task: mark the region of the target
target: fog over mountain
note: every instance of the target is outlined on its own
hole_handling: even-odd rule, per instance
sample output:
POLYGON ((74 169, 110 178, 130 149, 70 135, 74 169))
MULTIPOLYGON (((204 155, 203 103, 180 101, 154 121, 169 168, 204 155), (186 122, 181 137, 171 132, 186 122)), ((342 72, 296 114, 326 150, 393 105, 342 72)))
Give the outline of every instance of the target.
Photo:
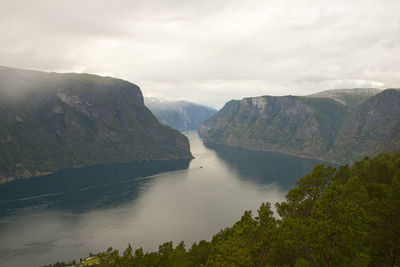
POLYGON ((182 132, 189 131, 193 131, 198 129, 201 123, 216 113, 217 113, 217 110, 211 107, 207 106, 185 101, 171 101, 163 99, 149 97, 145 97, 144 100, 145 104, 152 112, 157 118, 160 122, 182 132))
POLYGON ((132 83, 118 79, 88 74, 72 74, 50 73, 0 67, 0 183, 25 178, 53 173, 60 170, 107 164, 176 159, 191 159, 190 146, 187 137, 174 130, 159 123, 152 113, 144 105, 143 97, 139 87, 132 83))
POLYGON ((65 72, 84 72, 120 78, 138 83, 145 96, 192 101, 220 108, 231 99, 263 95, 305 95, 317 92, 324 88, 397 88, 399 83, 400 63, 400 15, 400 0, 370 0, 360 1, 350 0, 320 1, 316 0, 290 1, 275 0, 233 1, 220 0, 188 1, 87 0, 83 1, 60 0, 56 1, 2 0, 0 12, 0 30, 2 34, 0 45, 0 64, 18 68, 65 72))

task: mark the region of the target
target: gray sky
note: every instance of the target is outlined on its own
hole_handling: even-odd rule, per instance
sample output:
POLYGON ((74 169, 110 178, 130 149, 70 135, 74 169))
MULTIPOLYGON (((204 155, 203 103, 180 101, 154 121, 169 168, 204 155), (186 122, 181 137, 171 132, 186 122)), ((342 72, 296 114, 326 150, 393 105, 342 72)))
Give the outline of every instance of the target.
POLYGON ((122 78, 138 84, 144 95, 172 99, 183 99, 210 105, 219 108, 230 99, 240 99, 247 96, 292 94, 301 95, 334 88, 373 87, 381 88, 400 87, 400 0, 324 0, 189 0, 185 1, 171 0, 156 1, 116 0, 0 0, 0 65, 23 68, 63 72, 85 72, 122 78))

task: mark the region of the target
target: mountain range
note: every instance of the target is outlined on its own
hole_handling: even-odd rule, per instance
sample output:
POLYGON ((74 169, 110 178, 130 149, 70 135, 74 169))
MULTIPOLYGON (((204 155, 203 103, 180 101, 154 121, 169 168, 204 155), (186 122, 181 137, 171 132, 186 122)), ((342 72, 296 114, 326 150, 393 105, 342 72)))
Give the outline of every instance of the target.
POLYGON ((64 169, 103 164, 175 159, 192 159, 188 138, 178 132, 197 129, 204 142, 222 144, 255 150, 274 151, 304 157, 326 160, 337 163, 346 163, 384 152, 395 152, 400 150, 400 89, 381 90, 368 88, 329 90, 306 96, 262 96, 230 101, 219 111, 206 106, 184 101, 169 101, 153 98, 143 99, 139 86, 123 80, 87 74, 69 73, 65 74, 23 70, 0 66, 0 182, 48 174, 64 169))
POLYGON ((192 159, 188 138, 177 131, 159 123, 155 116, 145 107, 142 94, 138 86, 124 80, 87 74, 65 74, 23 70, 4 67, 0 67, 0 182, 8 181, 51 173, 62 169, 82 167, 92 165, 141 161, 176 159, 192 159))
POLYGON ((161 123, 169 126, 173 128, 182 132, 189 131, 194 131, 198 129, 201 123, 217 112, 217 110, 211 107, 191 102, 185 101, 171 101, 158 98, 150 97, 145 97, 144 100, 146 107, 148 107, 161 123))
POLYGON ((400 150, 400 91, 396 89, 388 89, 383 91, 376 89, 361 89, 330 90, 307 96, 265 96, 246 98, 242 100, 233 100, 229 102, 216 114, 204 122, 199 128, 198 132, 206 143, 212 143, 223 144, 257 150, 274 151, 303 157, 321 159, 337 163, 347 163, 368 156, 372 156, 384 152, 394 152, 400 150))

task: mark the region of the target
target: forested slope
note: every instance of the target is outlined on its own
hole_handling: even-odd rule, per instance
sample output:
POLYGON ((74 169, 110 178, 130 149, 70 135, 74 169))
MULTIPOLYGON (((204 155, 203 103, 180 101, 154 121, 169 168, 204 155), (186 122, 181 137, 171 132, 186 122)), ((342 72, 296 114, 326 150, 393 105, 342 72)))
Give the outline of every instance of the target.
POLYGON ((41 175, 68 168, 82 167, 99 164, 122 163, 137 161, 175 159, 182 158, 191 159, 188 139, 177 131, 159 123, 152 113, 144 106, 142 94, 138 86, 129 82, 118 79, 87 74, 65 74, 13 69, 0 66, 0 183, 17 179, 41 175))
POLYGON ((400 89, 388 89, 383 91, 368 89, 354 89, 352 90, 336 90, 326 91, 309 96, 265 96, 245 98, 240 101, 229 101, 219 112, 202 123, 198 131, 205 143, 223 144, 247 149, 278 152, 303 157, 319 159, 342 164, 359 160, 366 156, 375 156, 381 153, 388 152, 392 153, 400 150, 400 89))

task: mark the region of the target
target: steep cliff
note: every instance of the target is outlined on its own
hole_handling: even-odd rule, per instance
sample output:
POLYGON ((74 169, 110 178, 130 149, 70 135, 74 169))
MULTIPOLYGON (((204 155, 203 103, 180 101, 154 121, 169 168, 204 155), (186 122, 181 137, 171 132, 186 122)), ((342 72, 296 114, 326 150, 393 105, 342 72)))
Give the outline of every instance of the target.
POLYGON ((22 70, 0 67, 0 182, 8 181, 20 178, 27 178, 56 171, 61 169, 100 164, 119 163, 136 161, 159 160, 183 158, 188 160, 191 156, 188 139, 177 131, 160 124, 154 116, 144 105, 140 89, 135 85, 123 80, 86 74, 64 74, 22 70))
POLYGON ((183 101, 170 101, 151 97, 147 97, 144 99, 146 107, 148 107, 157 118, 160 122, 182 132, 186 131, 190 131, 197 130, 201 123, 217 112, 217 110, 211 107, 191 102, 183 101))
POLYGON ((356 160, 368 155, 372 156, 385 151, 393 152, 400 150, 399 144, 400 140, 400 103, 398 90, 387 90, 377 94, 377 90, 367 89, 363 93, 361 88, 348 92, 324 91, 324 94, 303 97, 291 96, 274 97, 270 96, 264 96, 231 101, 226 104, 219 112, 204 122, 199 129, 199 133, 206 143, 217 143, 257 150, 275 151, 305 157, 323 159, 341 163, 356 160), (337 98, 341 96, 343 100, 333 99, 332 94, 337 98), (374 95, 365 101, 367 95, 374 95))
MULTIPOLYGON (((274 96, 261 96, 263 97, 246 98, 241 101, 237 101, 229 102, 220 112, 202 124, 199 133, 202 135, 205 142, 218 143, 258 150, 277 151, 295 155, 300 155, 306 157, 311 157, 320 158, 329 150, 335 130, 330 124, 333 119, 330 113, 321 108, 318 109, 318 101, 310 100, 306 100, 300 97, 294 96, 272 97, 274 96)), ((332 108, 336 113, 339 112, 342 116, 346 113, 346 109, 341 104, 329 99, 324 99, 332 108)))

